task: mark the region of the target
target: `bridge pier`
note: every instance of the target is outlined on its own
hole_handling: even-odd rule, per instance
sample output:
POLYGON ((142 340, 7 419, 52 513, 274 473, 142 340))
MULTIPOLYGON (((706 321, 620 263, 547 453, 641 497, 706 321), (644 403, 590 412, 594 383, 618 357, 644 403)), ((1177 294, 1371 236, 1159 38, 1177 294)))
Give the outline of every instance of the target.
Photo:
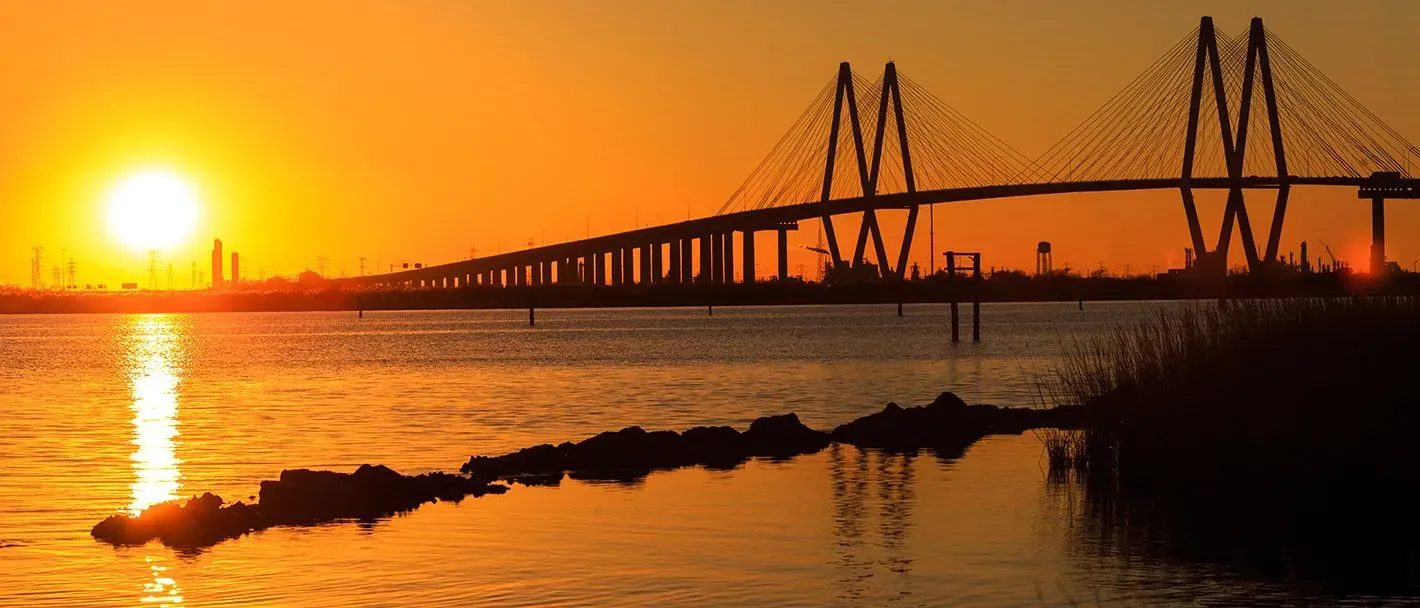
POLYGON ((723 251, 723 234, 715 233, 710 235, 709 239, 710 243, 710 264, 709 281, 713 283, 719 283, 723 282, 723 266, 724 262, 723 251))
POLYGON ((693 264, 693 240, 687 237, 678 240, 681 253, 681 262, 680 273, 682 284, 689 284, 694 281, 693 264))
POLYGON ((722 250, 724 255, 723 270, 723 282, 727 284, 734 284, 734 260, 733 231, 728 231, 722 234, 723 241, 722 250))
POLYGON ((633 247, 624 247, 622 250, 621 262, 622 266, 622 279, 624 285, 635 284, 635 256, 633 247))
POLYGON ((663 265, 663 244, 659 243, 655 243, 650 246, 651 258, 651 282, 658 283, 663 282, 665 277, 663 265))
POLYGON ((606 253, 598 252, 592 257, 593 265, 593 284, 600 286, 606 284, 606 263, 605 265, 606 253))
POLYGON ((713 260, 715 256, 713 252, 713 242, 715 239, 713 234, 702 234, 699 238, 699 275, 697 280, 703 282, 713 282, 713 260))
POLYGON ((743 231, 743 247, 744 251, 742 281, 746 284, 754 283, 755 277, 755 252, 754 231, 750 230, 743 231))
POLYGON ((681 272, 681 240, 677 238, 672 240, 668 243, 669 251, 669 258, 667 266, 668 274, 668 282, 674 284, 678 284, 682 283, 681 272))
POLYGON ((639 283, 643 285, 651 283, 652 276, 651 255, 651 246, 648 244, 642 244, 639 248, 637 269, 639 276, 639 283))
POLYGON ((609 270, 611 278, 611 285, 618 286, 622 284, 624 279, 622 272, 622 254, 620 249, 613 249, 609 254, 610 259, 609 262, 610 267, 609 270))
POLYGON ((780 227, 777 231, 777 243, 778 263, 777 270, 779 280, 784 280, 788 278, 788 257, 787 230, 780 227))
POLYGON ((1374 276, 1380 276, 1385 273, 1385 227, 1384 206, 1385 198, 1375 196, 1372 200, 1372 237, 1370 273, 1374 276))

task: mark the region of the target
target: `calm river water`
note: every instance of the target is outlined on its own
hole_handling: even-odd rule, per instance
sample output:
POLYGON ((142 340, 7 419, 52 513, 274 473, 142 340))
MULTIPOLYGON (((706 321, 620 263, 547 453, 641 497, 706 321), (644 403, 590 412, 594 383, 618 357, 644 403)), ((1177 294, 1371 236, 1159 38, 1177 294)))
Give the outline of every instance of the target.
POLYGON ((957 460, 881 455, 842 447, 787 462, 754 461, 732 472, 693 469, 656 473, 637 486, 566 482, 559 488, 515 488, 506 495, 434 505, 377 524, 274 529, 187 554, 151 545, 118 550, 89 538, 88 529, 106 514, 205 491, 244 500, 283 468, 353 469, 361 463, 384 463, 404 472, 455 470, 472 453, 492 454, 630 425, 679 429, 699 424, 745 425, 756 416, 795 410, 810 426, 827 428, 881 408, 885 402, 922 403, 947 389, 971 401, 1023 406, 1036 402, 1033 380, 1075 340, 1153 314, 1159 303, 1089 303, 1082 312, 1073 304, 987 305, 981 344, 950 344, 944 306, 909 306, 899 319, 893 306, 745 308, 696 309, 540 311, 533 329, 522 311, 254 314, 0 317, 0 605, 523 606, 739 605, 744 606, 976 606, 1286 604, 1335 601, 1202 566, 1116 554, 1098 527, 1077 525, 1083 509, 1075 489, 1045 483, 1040 443, 1033 435, 988 437, 957 460))

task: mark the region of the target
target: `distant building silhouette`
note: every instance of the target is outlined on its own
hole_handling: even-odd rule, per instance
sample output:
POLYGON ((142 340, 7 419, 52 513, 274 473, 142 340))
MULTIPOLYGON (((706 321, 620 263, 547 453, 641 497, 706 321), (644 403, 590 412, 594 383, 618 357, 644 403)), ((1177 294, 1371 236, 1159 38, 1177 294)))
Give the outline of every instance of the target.
POLYGON ((323 284, 326 280, 318 273, 309 269, 299 273, 297 281, 301 287, 314 287, 323 284))
POLYGON ((223 276, 223 248, 221 239, 214 239, 214 244, 211 256, 211 265, 212 263, 211 276, 212 280, 211 289, 220 289, 223 285, 224 281, 223 276))

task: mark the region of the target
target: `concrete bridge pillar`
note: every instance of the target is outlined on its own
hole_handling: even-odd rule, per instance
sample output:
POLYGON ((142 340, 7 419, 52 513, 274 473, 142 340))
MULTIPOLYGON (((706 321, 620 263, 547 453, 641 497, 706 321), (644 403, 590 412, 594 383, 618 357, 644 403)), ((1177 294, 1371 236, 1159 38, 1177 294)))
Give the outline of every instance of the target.
POLYGON ((788 263, 787 254, 788 250, 787 237, 787 230, 780 228, 777 232, 778 267, 777 265, 778 276, 781 281, 788 277, 788 263))
POLYGON ((704 282, 714 282, 713 263, 713 259, 716 257, 713 252, 714 248, 712 244, 715 239, 714 234, 704 234, 699 237, 700 250, 699 255, 699 273, 698 280, 704 282))
POLYGON ((652 277, 651 254, 651 246, 648 244, 644 244, 639 247, 637 269, 639 276, 639 284, 650 284, 652 277))
POLYGON ((622 272, 622 253, 620 249, 614 249, 609 253, 610 261, 611 285, 622 285, 624 278, 622 272))
POLYGON ((1370 271, 1373 276, 1381 276, 1385 271, 1385 233, 1384 198, 1375 196, 1372 200, 1372 238, 1370 271))
POLYGON ((715 233, 710 236, 711 259, 710 264, 709 281, 713 283, 719 283, 723 282, 723 268, 724 264, 723 245, 724 245, 723 234, 715 233))
POLYGON ((693 240, 689 237, 680 239, 679 244, 681 252, 681 266, 680 273, 682 284, 689 284, 694 281, 693 264, 693 240))
POLYGON ((742 277, 742 281, 747 284, 755 282, 755 252, 754 231, 746 230, 743 234, 743 245, 744 253, 742 277))
POLYGON ((682 283, 681 272, 681 239, 677 238, 670 241, 668 245, 669 251, 668 250, 669 258, 667 266, 668 273, 668 281, 674 284, 682 283))
POLYGON ((727 284, 734 284, 734 244, 733 231, 728 231, 722 234, 723 239, 722 250, 724 256, 723 269, 723 282, 727 284))
POLYGON ((604 285, 606 282, 606 263, 605 265, 606 253, 598 252, 593 257, 593 283, 597 285, 604 285))
POLYGON ((665 274, 663 262, 663 243, 653 243, 650 248, 651 256, 651 282, 658 283, 665 281, 665 274))
POLYGON ((621 249, 622 254, 621 259, 622 265, 621 265, 623 284, 635 284, 635 259, 634 248, 630 247, 625 247, 621 249))

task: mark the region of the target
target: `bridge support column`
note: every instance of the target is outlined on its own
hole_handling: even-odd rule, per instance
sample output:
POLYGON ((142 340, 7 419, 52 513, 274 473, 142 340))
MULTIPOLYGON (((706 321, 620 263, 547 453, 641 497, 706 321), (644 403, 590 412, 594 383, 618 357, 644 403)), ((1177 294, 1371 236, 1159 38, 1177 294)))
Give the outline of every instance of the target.
POLYGON ((743 250, 744 248, 743 262, 742 281, 747 284, 755 282, 755 252, 754 231, 747 230, 743 232, 743 250))
POLYGON ((681 268, 680 273, 682 284, 689 284, 694 281, 693 262, 693 239, 688 237, 680 239, 679 244, 681 252, 681 268))
POLYGON ((715 256, 713 250, 713 243, 715 239, 714 234, 704 234, 699 237, 699 275, 696 280, 703 282, 714 282, 713 264, 713 260, 715 256))
POLYGON ((622 274, 623 284, 634 284, 636 280, 635 265, 635 257, 634 248, 625 246, 622 250, 622 274))
POLYGON ((610 251, 609 255, 610 259, 609 262, 610 266, 609 270, 611 279, 611 285, 618 286, 622 284, 624 279, 622 272, 622 251, 618 248, 610 251))
POLYGON ((734 284, 734 244, 733 231, 728 231, 722 234, 723 239, 722 250, 724 256, 723 269, 723 282, 727 284, 734 284))
POLYGON ((606 257, 605 253, 598 252, 592 257, 593 267, 593 278, 592 283, 596 285, 604 285, 606 282, 606 266, 605 261, 606 257))
POLYGON ((711 253, 710 258, 710 266, 709 281, 713 283, 723 283, 723 267, 724 263, 723 248, 724 243, 722 234, 716 233, 709 236, 711 253))
POLYGON ((649 244, 644 244, 639 247, 638 262, 638 271, 641 285, 650 284, 652 280, 651 247, 649 244))
POLYGON ((665 275, 663 265, 663 243, 655 243, 650 246, 651 258, 651 282, 659 283, 665 281, 665 275))
POLYGON ((1372 221, 1371 274, 1378 277, 1385 273, 1385 233, 1384 198, 1375 196, 1372 200, 1372 221))
POLYGON ((682 269, 681 264, 681 239, 677 238, 670 241, 668 245, 669 249, 669 258, 667 266, 668 274, 668 282, 678 284, 682 282, 681 273, 682 269))
POLYGON ((788 263, 787 254, 788 250, 787 237, 787 230, 780 228, 777 232, 777 249, 778 257, 777 264, 778 280, 784 280, 788 278, 788 263))

